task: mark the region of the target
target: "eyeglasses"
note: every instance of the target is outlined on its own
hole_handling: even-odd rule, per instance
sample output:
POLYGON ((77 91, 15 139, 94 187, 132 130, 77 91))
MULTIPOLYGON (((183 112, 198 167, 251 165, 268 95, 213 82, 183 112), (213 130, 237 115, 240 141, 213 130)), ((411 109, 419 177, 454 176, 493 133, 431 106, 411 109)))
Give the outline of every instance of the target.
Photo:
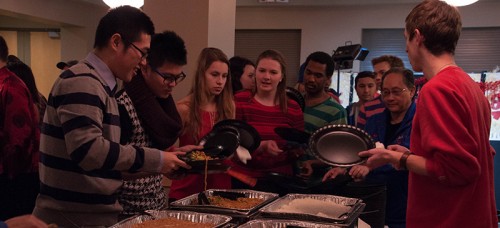
POLYGON ((167 73, 162 73, 157 70, 158 69, 152 68, 152 71, 156 73, 161 77, 164 79, 164 83, 168 81, 168 83, 170 83, 174 82, 177 84, 181 82, 185 79, 186 76, 184 72, 179 73, 181 74, 175 75, 167 73))
POLYGON ((122 37, 122 40, 127 43, 129 44, 138 51, 139 51, 141 55, 141 59, 145 59, 148 56, 149 52, 145 52, 139 48, 134 44, 131 42, 130 42, 122 37))
POLYGON ((407 89, 394 89, 390 90, 386 89, 387 90, 382 90, 382 95, 383 97, 387 97, 391 94, 395 96, 401 96, 404 91, 407 91, 407 89))

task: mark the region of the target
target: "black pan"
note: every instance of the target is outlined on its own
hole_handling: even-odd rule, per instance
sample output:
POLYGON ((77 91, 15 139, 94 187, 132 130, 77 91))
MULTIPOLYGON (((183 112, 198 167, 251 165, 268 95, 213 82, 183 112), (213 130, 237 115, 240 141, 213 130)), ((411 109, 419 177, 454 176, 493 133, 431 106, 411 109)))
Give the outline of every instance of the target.
POLYGON ((229 126, 235 128, 239 133, 239 135, 240 145, 244 147, 251 153, 257 149, 260 145, 260 143, 261 139, 259 134, 255 128, 244 121, 240 120, 231 119, 228 119, 220 121, 214 125, 213 129, 225 128, 225 127, 229 126))
POLYGON ((375 143, 371 137, 364 131, 358 128, 348 125, 328 125, 319 129, 312 134, 309 140, 309 147, 313 154, 320 160, 330 165, 342 167, 350 167, 365 162, 366 158, 362 158, 358 156, 358 152, 375 148, 375 143))
POLYGON ((292 99, 298 103, 302 110, 303 111, 305 107, 305 100, 303 96, 299 91, 292 87, 286 87, 286 93, 288 98, 292 99))
POLYGON ((206 135, 200 141, 203 145, 205 154, 206 154, 212 157, 216 157, 223 158, 228 157, 234 153, 240 144, 240 138, 239 132, 236 128, 229 126, 223 126, 218 128, 214 128, 206 135))
POLYGON ((295 128, 283 127, 278 127, 274 129, 274 132, 278 135, 283 139, 289 141, 295 142, 301 144, 307 144, 311 135, 310 134, 303 131, 301 131, 295 128))

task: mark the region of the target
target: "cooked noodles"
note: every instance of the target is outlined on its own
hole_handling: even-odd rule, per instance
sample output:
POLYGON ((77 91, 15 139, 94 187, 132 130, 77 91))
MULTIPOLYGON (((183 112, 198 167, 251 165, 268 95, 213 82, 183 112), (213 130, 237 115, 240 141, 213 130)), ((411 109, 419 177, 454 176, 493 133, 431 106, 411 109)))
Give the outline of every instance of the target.
POLYGON ((183 228, 187 227, 194 228, 209 228, 214 226, 214 224, 208 223, 197 223, 185 220, 181 220, 176 218, 162 218, 164 219, 149 220, 142 222, 144 223, 135 224, 131 227, 136 228, 164 228, 162 227, 169 228, 183 228))
POLYGON ((240 197, 235 200, 230 200, 232 199, 225 198, 218 196, 209 196, 208 198, 210 202, 211 205, 213 205, 226 208, 237 209, 250 209, 260 204, 264 201, 264 199, 256 198, 248 198, 240 197))

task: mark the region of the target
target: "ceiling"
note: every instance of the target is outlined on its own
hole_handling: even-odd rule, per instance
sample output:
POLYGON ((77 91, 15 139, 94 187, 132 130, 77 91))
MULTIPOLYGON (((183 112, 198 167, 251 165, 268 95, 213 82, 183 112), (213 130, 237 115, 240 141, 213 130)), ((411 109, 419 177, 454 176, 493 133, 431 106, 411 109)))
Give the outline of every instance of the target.
MULTIPOLYGON (((340 5, 375 5, 392 4, 396 4, 417 3, 422 1, 420 0, 236 0, 238 6, 317 6, 340 5), (271 2, 267 2, 261 3, 261 1, 273 1, 271 2), (285 1, 287 3, 281 3, 285 1)), ((81 1, 93 4, 100 5, 104 5, 103 0, 72 0, 75 1, 81 1)))
MULTIPOLYGON (((245 7, 260 6, 320 6, 354 6, 383 5, 406 4, 416 4, 421 2, 423 0, 236 0, 237 6, 245 7)), ((74 1, 80 1, 98 5, 105 5, 102 0, 71 0, 74 1)), ((497 1, 495 0, 479 0, 483 2, 492 1, 497 1)))

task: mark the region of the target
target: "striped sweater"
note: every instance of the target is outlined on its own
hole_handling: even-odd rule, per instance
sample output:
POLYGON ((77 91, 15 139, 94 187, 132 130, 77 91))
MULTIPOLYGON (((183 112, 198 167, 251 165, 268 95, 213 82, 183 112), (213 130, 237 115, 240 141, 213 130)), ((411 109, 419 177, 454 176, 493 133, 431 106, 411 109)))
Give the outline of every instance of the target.
POLYGON ((121 171, 133 172, 138 171, 158 172, 161 160, 161 150, 120 145, 120 124, 118 106, 113 92, 94 68, 87 61, 76 65, 69 70, 63 72, 56 81, 49 96, 46 112, 42 129, 40 151, 40 177, 41 185, 40 194, 36 203, 37 208, 47 209, 54 212, 44 221, 58 222, 53 219, 64 212, 73 215, 89 216, 89 221, 79 225, 110 225, 122 208, 118 203, 116 197, 116 191, 122 184, 121 171), (96 224, 91 222, 97 220, 106 221, 106 224, 96 224))
POLYGON ((304 110, 305 131, 311 134, 320 128, 326 125, 331 124, 346 124, 347 122, 346 112, 343 106, 330 97, 329 96, 326 100, 320 103, 313 106, 306 106, 304 110))

